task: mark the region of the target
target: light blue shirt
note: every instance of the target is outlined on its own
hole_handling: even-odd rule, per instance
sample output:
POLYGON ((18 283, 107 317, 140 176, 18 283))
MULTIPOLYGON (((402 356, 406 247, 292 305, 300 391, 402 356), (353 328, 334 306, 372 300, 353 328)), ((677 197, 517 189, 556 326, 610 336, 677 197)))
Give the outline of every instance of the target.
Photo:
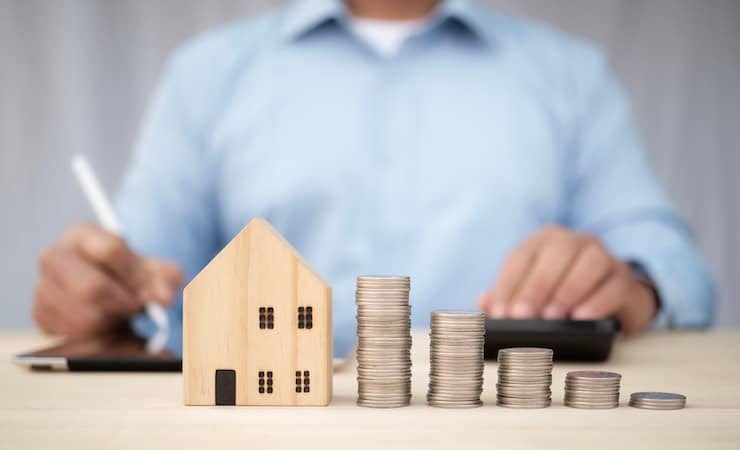
MULTIPOLYGON (((474 308, 476 296, 493 285, 505 255, 546 224, 558 224, 599 237, 616 257, 641 263, 656 283, 663 304, 658 322, 671 326, 705 326, 711 321, 714 293, 709 273, 690 235, 651 173, 634 129, 627 102, 601 54, 591 46, 538 25, 487 10, 471 1, 443 1, 431 22, 388 59, 377 54, 349 29, 345 5, 336 0, 307 0, 200 35, 174 53, 159 87, 116 204, 129 242, 136 250, 180 263, 190 280, 252 217, 266 217, 334 287, 335 349, 343 354, 355 340, 354 282, 359 274, 402 274, 412 276, 413 324, 426 327, 431 310, 442 308, 474 308)), ((148 318, 141 316, 134 320, 135 330, 146 335, 153 329, 148 318)), ((173 322, 181 323, 181 301, 170 312, 173 322)), ((173 343, 179 346, 180 330, 175 327, 173 343)))

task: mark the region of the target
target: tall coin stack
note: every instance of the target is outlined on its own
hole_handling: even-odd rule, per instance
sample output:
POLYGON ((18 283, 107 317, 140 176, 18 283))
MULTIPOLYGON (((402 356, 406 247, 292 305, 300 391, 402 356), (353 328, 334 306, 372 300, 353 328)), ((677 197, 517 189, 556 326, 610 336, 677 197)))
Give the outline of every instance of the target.
POLYGON ((615 408, 619 406, 620 385, 621 375, 613 372, 599 371, 576 371, 570 372, 566 375, 564 404, 570 407, 588 409, 604 409, 615 408))
POLYGON ((498 364, 497 405, 515 408, 544 408, 551 405, 551 392, 553 351, 551 349, 522 347, 502 349, 498 351, 498 364))
POLYGON ((476 312, 433 311, 431 316, 430 351, 430 380, 427 398, 429 405, 437 407, 452 408, 469 408, 481 406, 480 396, 482 391, 484 365, 483 360, 485 326, 484 325, 484 313, 476 312))
POLYGON ((412 339, 410 333, 410 316, 411 308, 409 304, 410 278, 395 276, 382 277, 360 276, 357 280, 356 298, 357 310, 357 328, 358 344, 357 353, 358 405, 367 407, 386 408, 408 406, 411 398, 411 361, 410 352, 412 339))

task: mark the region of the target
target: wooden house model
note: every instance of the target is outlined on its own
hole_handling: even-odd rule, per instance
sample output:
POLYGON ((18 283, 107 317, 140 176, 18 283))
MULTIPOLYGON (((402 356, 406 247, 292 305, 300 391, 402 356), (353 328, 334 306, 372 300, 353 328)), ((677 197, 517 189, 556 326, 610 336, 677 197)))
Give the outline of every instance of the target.
POLYGON ((185 287, 183 301, 183 357, 184 401, 186 405, 289 405, 323 406, 330 402, 332 390, 332 348, 331 287, 309 266, 289 243, 264 219, 254 219, 185 287))

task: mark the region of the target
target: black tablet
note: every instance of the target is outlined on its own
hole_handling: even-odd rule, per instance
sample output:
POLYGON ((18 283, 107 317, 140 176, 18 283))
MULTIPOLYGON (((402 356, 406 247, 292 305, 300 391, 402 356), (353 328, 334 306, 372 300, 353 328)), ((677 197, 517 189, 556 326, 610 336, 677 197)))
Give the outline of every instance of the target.
POLYGON ((497 359, 498 349, 512 347, 540 347, 551 348, 554 352, 554 359, 564 361, 604 361, 609 357, 614 341, 620 330, 618 321, 610 319, 588 321, 568 320, 502 320, 486 319, 485 354, 485 359, 497 359))
POLYGON ((179 352, 167 349, 155 352, 147 350, 146 341, 131 334, 121 334, 67 342, 59 345, 26 353, 15 355, 13 359, 17 365, 34 370, 103 371, 181 371, 182 363, 179 352))

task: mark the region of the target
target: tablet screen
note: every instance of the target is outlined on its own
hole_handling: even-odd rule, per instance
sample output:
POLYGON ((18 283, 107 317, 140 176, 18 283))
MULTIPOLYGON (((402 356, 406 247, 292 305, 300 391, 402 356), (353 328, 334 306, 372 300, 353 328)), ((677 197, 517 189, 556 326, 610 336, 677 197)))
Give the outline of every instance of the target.
POLYGON ((145 341, 131 334, 118 334, 70 341, 54 346, 22 354, 15 357, 16 362, 32 369, 66 369, 74 371, 174 371, 181 370, 181 357, 179 352, 167 349, 152 353, 147 350, 145 341))

